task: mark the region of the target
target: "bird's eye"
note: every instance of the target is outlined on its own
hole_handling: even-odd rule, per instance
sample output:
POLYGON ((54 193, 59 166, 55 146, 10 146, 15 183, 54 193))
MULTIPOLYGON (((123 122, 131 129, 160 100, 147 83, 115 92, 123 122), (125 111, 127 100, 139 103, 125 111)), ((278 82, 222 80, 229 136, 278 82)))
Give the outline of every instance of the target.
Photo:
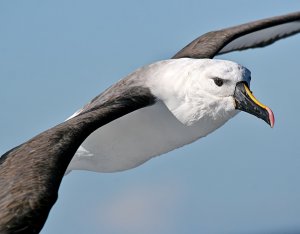
POLYGON ((221 86, 222 86, 224 82, 223 79, 219 78, 214 78, 214 81, 216 85, 220 87, 221 86))

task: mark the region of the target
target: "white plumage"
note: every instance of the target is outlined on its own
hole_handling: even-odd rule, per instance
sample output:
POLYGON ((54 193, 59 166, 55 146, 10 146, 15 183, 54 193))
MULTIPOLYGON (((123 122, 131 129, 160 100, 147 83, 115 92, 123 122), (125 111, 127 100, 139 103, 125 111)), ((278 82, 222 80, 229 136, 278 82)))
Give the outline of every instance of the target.
MULTIPOLYGON (((190 143, 212 132, 221 126, 238 112, 235 108, 233 96, 237 81, 244 81, 250 84, 250 74, 249 70, 231 61, 204 59, 191 59, 185 58, 181 59, 161 61, 139 69, 127 77, 137 84, 150 88, 151 93, 158 99, 155 104, 133 112, 114 121, 100 128, 90 135, 83 143, 75 155, 69 166, 68 171, 76 169, 103 172, 110 172, 124 170, 135 167, 154 157, 190 143), (213 82, 216 77, 223 79, 225 84, 220 87, 213 82)), ((113 86, 111 92, 117 92, 113 86)))

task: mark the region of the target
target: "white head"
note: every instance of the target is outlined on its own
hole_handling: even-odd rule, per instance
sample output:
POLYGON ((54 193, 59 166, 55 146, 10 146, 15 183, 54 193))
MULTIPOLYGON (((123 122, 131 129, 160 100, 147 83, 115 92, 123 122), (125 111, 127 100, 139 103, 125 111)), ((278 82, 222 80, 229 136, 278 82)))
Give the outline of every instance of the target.
POLYGON ((169 60, 163 61, 150 65, 150 70, 153 75, 147 82, 147 86, 149 86, 152 93, 164 102, 168 108, 176 117, 182 123, 189 126, 196 124, 200 122, 215 126, 215 129, 223 124, 238 112, 235 108, 235 101, 233 96, 238 82, 243 81, 250 85, 251 74, 248 69, 234 62, 222 60, 208 59, 193 59, 185 58, 183 59, 169 60))

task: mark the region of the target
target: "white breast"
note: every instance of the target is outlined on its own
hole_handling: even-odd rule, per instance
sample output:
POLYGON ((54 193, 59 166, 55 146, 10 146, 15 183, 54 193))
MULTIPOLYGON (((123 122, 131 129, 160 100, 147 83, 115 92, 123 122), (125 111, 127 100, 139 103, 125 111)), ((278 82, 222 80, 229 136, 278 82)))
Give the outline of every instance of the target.
POLYGON ((224 122, 218 124, 208 119, 204 119, 196 125, 186 126, 177 120, 162 102, 159 102, 154 105, 135 111, 100 128, 90 135, 83 143, 76 153, 67 170, 87 170, 101 172, 111 172, 129 169, 137 166, 154 157, 190 143, 207 134, 224 124, 224 122))

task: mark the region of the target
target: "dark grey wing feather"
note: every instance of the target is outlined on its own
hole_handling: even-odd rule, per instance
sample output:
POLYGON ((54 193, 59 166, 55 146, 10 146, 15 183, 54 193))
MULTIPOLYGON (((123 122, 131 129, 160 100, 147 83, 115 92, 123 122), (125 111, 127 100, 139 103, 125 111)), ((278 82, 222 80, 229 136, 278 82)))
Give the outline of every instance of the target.
POLYGON ((127 88, 123 87, 121 92, 115 90, 114 94, 104 101, 94 102, 95 105, 91 106, 83 112, 73 118, 45 131, 19 146, 9 151, 0 158, 0 233, 39 233, 47 218, 51 208, 56 201, 59 187, 62 179, 69 163, 78 148, 87 137, 95 130, 114 120, 138 109, 154 104, 155 98, 151 93, 149 89, 139 86, 133 86, 127 88))
POLYGON ((207 33, 197 38, 177 53, 173 58, 180 58, 184 57, 197 58, 212 58, 217 55, 235 51, 253 48, 263 47, 271 44, 278 40, 291 36, 300 32, 300 12, 296 12, 285 15, 264 19, 220 30, 207 33))
MULTIPOLYGON (((145 66, 136 70, 136 71, 130 74, 126 77, 120 80, 119 81, 108 88, 103 92, 98 95, 94 98, 81 109, 77 111, 71 116, 67 119, 67 120, 84 113, 88 112, 93 109, 97 108, 105 103, 109 103, 110 101, 116 99, 114 98, 126 95, 129 95, 128 91, 129 89, 132 94, 132 92, 136 92, 139 90, 146 90, 145 83, 146 78, 147 76, 151 76, 151 70, 147 67, 149 66, 145 66)), ((153 97, 151 93, 147 93, 151 96, 151 99, 153 97)), ((145 94, 141 94, 140 92, 140 95, 147 95, 145 94)))

